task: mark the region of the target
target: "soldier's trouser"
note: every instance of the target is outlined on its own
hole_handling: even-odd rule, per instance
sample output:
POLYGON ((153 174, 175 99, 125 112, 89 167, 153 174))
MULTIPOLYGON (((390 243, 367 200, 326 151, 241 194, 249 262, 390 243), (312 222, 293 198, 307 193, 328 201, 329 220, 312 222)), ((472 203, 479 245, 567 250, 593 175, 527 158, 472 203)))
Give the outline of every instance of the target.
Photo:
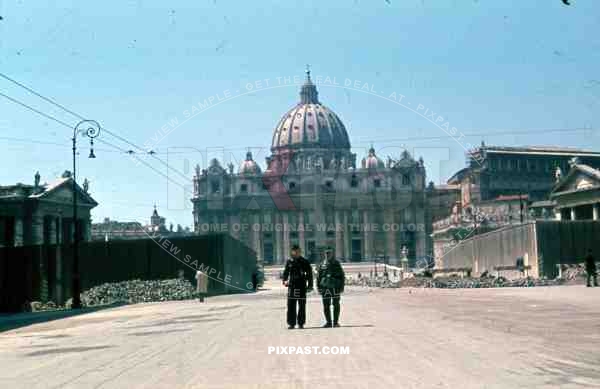
POLYGON ((338 323, 339 319, 340 311, 340 295, 332 290, 325 290, 322 295, 323 308, 325 317, 327 323, 332 323, 331 316, 331 305, 333 305, 333 324, 338 323))
POLYGON ((306 317, 306 288, 295 288, 291 286, 288 288, 287 311, 287 324, 291 326, 295 326, 296 324, 304 326, 306 317))
POLYGON ((588 287, 592 286, 591 280, 592 281, 593 279, 593 286, 598 286, 597 279, 597 274, 594 272, 587 272, 587 285, 588 287))

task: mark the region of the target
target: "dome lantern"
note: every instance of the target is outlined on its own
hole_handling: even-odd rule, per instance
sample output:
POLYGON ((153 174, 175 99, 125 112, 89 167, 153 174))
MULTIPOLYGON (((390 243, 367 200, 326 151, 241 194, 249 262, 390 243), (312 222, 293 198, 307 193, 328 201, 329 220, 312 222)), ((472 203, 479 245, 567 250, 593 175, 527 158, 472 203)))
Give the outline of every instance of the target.
POLYGON ((301 88, 300 95, 302 104, 318 104, 318 92, 315 85, 312 82, 310 75, 310 68, 307 64, 306 75, 306 80, 301 88))

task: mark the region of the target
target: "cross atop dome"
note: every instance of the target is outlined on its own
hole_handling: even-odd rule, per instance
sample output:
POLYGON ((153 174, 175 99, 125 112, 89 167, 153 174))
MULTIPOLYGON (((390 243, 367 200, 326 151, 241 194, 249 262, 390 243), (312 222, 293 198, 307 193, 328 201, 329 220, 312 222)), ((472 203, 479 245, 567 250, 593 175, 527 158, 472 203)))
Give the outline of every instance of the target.
POLYGON ((310 75, 310 65, 307 64, 305 74, 306 72, 306 82, 302 85, 300 93, 301 99, 302 104, 319 104, 318 97, 318 93, 316 87, 312 82, 310 75))

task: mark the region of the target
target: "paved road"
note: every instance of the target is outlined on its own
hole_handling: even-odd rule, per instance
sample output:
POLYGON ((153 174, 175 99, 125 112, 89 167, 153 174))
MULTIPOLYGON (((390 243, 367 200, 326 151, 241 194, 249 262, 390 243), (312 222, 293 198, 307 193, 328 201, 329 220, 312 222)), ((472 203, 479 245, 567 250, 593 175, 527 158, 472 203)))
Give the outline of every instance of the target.
POLYGON ((276 284, 267 284, 272 289, 251 295, 217 297, 204 304, 191 301, 121 307, 26 327, 0 334, 0 388, 7 388, 413 388, 563 388, 600 387, 600 288, 591 289, 580 286, 519 289, 457 290, 409 289, 382 290, 356 289, 349 291, 343 301, 342 328, 320 329, 321 316, 319 300, 309 300, 308 324, 305 330, 287 330, 284 321, 284 297, 276 284), (269 347, 305 346, 349 347, 349 355, 309 354, 276 355, 267 353, 269 347))

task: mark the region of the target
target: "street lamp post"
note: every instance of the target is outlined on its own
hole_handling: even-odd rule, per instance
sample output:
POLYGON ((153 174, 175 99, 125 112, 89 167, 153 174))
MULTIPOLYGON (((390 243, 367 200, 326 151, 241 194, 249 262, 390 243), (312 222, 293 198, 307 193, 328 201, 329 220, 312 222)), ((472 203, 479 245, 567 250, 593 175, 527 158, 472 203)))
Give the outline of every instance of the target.
POLYGON ((80 300, 81 287, 79 265, 79 232, 77 220, 77 193, 76 170, 76 141, 78 133, 83 133, 90 138, 90 151, 89 158, 95 158, 93 147, 93 139, 99 135, 100 131, 100 126, 95 120, 81 120, 74 128, 72 141, 73 171, 72 177, 73 181, 73 234, 73 252, 72 275, 72 309, 81 309, 81 298, 80 300))

